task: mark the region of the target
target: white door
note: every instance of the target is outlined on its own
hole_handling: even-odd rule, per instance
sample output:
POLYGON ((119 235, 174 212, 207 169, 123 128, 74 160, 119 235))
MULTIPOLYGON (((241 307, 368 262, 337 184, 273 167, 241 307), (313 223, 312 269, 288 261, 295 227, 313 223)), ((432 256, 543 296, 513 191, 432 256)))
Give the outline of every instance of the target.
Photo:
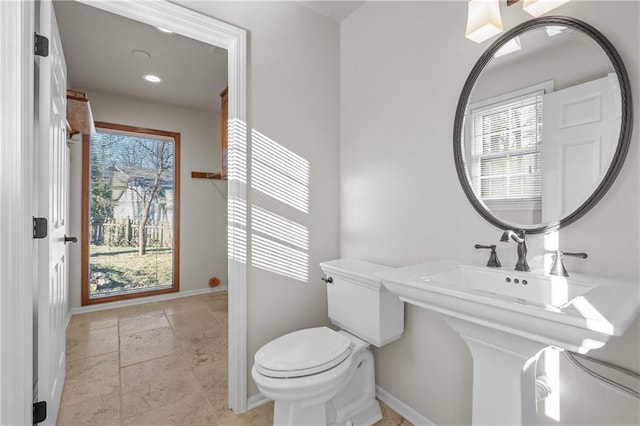
POLYGON ((544 95, 543 102, 543 139, 541 156, 542 166, 542 222, 551 221, 572 212, 585 201, 599 183, 606 172, 616 148, 620 126, 621 110, 619 85, 615 73, 602 78, 544 95))
POLYGON ((38 60, 38 108, 39 132, 37 145, 38 167, 38 215, 48 219, 48 238, 39 241, 38 258, 38 276, 37 365, 38 400, 47 402, 47 415, 46 424, 55 424, 64 382, 65 366, 65 332, 68 309, 67 251, 65 247, 65 239, 69 150, 66 143, 66 66, 51 0, 44 0, 40 2, 39 27, 36 31, 49 39, 49 55, 38 60))

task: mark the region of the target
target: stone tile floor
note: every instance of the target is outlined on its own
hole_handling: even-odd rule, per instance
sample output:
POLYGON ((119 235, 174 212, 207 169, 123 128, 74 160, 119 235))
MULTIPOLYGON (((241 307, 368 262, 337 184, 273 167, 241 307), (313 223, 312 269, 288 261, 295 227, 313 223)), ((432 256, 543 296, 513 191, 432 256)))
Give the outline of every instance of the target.
MULTIPOLYGON (((66 378, 57 425, 271 425, 273 420, 273 403, 266 404, 237 416, 227 408, 227 292, 218 292, 160 302, 74 315, 67 329, 67 355, 66 378)), ((377 425, 408 425, 409 423, 382 403, 383 417, 377 425)))

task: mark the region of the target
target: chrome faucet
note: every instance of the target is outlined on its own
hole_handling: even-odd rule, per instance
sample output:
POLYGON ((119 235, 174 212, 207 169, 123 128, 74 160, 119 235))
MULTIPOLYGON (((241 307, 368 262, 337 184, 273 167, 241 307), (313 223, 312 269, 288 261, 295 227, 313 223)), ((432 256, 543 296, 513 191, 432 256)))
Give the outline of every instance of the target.
POLYGON ((528 271, 531 269, 527 263, 527 253, 526 238, 525 231, 521 230, 517 233, 511 230, 505 230, 500 240, 502 242, 507 242, 511 239, 518 244, 517 249, 518 260, 515 266, 515 271, 528 271))

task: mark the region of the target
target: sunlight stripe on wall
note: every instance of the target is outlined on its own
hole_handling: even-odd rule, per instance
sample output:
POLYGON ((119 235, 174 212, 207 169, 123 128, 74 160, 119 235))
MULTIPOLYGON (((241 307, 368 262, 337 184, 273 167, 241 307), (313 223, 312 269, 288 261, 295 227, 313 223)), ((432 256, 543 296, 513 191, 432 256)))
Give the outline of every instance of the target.
POLYGON ((228 207, 228 255, 230 259, 243 263, 247 263, 247 254, 246 221, 247 214, 246 209, 246 201, 235 198, 230 198, 227 205, 228 207))
POLYGON ((234 118, 228 121, 228 188, 229 198, 227 204, 228 242, 228 256, 230 260, 245 264, 247 263, 247 214, 246 193, 247 169, 246 150, 246 125, 243 121, 234 118))
POLYGON ((309 200, 309 185, 310 167, 308 161, 253 129, 252 134, 252 187, 258 191, 303 212, 308 214, 309 200))
POLYGON ((308 250, 309 246, 309 232, 307 228, 291 220, 275 214, 253 204, 252 209, 252 230, 264 235, 299 248, 303 250, 308 250))
POLYGON ((247 179, 246 178, 247 169, 246 158, 246 124, 240 120, 236 119, 231 119, 228 123, 228 179, 231 181, 236 181, 245 184, 247 179))
POLYGON ((252 265, 258 268, 284 276, 289 277, 302 282, 308 282, 309 261, 309 257, 307 253, 253 233, 252 238, 252 265))

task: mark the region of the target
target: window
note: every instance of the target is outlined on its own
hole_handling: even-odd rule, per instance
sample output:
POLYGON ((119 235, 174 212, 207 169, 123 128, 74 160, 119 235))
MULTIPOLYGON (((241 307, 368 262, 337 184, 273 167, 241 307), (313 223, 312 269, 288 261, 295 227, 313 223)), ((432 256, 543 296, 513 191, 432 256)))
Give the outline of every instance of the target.
POLYGON ((179 216, 179 149, 180 135, 176 133, 103 123, 96 123, 97 132, 85 138, 83 148, 83 229, 82 296, 84 304, 170 292, 179 290, 178 268, 179 216))
POLYGON ((487 206, 493 209, 541 209, 541 158, 543 96, 546 91, 550 91, 548 82, 470 105, 465 126, 465 145, 469 175, 477 194, 487 206))

